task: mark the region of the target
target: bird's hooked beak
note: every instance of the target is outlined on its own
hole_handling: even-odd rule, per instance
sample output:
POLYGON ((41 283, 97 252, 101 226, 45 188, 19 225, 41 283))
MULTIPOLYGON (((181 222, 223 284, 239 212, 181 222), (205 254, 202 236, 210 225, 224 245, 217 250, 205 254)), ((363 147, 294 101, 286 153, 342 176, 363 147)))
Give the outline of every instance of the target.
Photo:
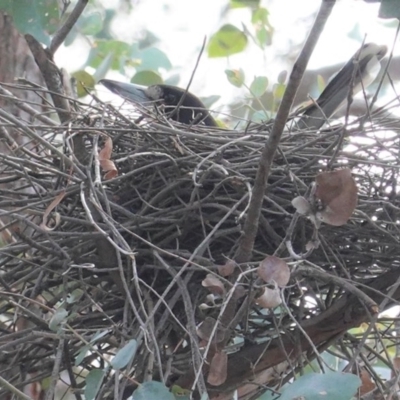
POLYGON ((103 85, 112 92, 131 102, 140 104, 147 105, 155 101, 154 99, 148 96, 147 91, 148 88, 143 86, 106 79, 103 79, 98 82, 103 85))

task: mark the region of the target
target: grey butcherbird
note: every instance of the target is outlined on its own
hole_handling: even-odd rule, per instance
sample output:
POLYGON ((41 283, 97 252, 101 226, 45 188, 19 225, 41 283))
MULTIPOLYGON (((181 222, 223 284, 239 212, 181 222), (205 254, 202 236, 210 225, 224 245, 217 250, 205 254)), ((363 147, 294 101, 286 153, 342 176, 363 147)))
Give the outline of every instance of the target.
POLYGON ((368 87, 376 78, 381 68, 380 60, 384 57, 387 51, 387 47, 383 45, 382 46, 372 43, 367 43, 362 46, 328 84, 314 104, 312 104, 306 108, 298 122, 298 126, 302 129, 320 129, 324 124, 346 100, 351 89, 353 96, 368 87))
POLYGON ((153 105, 158 106, 162 105, 164 112, 176 121, 187 124, 194 124, 203 123, 208 126, 219 126, 200 99, 191 93, 178 87, 162 84, 158 84, 146 87, 129 83, 125 83, 107 79, 103 79, 98 81, 114 93, 131 102, 144 105, 153 105))

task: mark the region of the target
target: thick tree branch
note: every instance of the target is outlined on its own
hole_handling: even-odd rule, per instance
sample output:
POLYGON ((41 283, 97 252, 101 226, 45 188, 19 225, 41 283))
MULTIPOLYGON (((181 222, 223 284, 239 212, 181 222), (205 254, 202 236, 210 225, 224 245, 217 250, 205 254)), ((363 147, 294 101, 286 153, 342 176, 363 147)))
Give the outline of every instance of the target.
MULTIPOLYGON (((240 351, 231 355, 228 362, 228 377, 225 383, 217 388, 222 392, 236 389, 238 382, 243 382, 247 379, 252 379, 258 374, 287 360, 287 355, 290 354, 293 359, 297 357, 296 350, 300 349, 305 352, 310 350, 310 344, 304 335, 296 340, 289 335, 281 335, 280 338, 273 339, 268 343, 250 345, 246 346, 240 351)), ((306 333, 316 347, 341 336, 351 329, 371 320, 371 314, 358 297, 347 293, 331 307, 315 317, 304 321, 302 325, 306 333)), ((399 270, 393 269, 371 281, 369 286, 372 290, 368 294, 372 300, 377 303, 385 302, 385 306, 381 307, 381 311, 390 307, 400 299, 400 289, 398 288, 390 295, 394 302, 387 302, 385 295, 389 293, 388 287, 399 278, 399 270)), ((363 292, 369 291, 365 286, 363 292)))

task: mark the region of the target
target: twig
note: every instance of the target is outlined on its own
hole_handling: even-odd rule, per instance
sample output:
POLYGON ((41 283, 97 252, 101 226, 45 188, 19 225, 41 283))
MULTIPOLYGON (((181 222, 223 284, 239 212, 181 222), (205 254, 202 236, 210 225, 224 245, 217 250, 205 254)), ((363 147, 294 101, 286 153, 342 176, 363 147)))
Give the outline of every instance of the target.
MULTIPOLYGON (((59 337, 59 342, 56 354, 52 373, 50 379, 50 383, 49 387, 46 392, 46 395, 45 400, 52 400, 54 397, 55 389, 60 377, 60 371, 62 363, 63 356, 63 352, 65 340, 62 333, 60 339, 59 337)), ((61 329, 64 329, 64 322, 61 329)))
POLYGON ((239 263, 247 262, 251 259, 255 238, 257 234, 260 212, 268 178, 275 153, 280 141, 296 92, 318 39, 324 28, 326 22, 336 2, 335 0, 324 0, 301 53, 294 66, 271 132, 266 143, 261 156, 253 190, 253 194, 244 227, 244 231, 240 241, 238 250, 235 256, 235 261, 239 263))
POLYGON ((0 386, 5 388, 9 390, 12 393, 19 398, 23 400, 33 400, 33 399, 22 392, 5 379, 0 376, 0 386))

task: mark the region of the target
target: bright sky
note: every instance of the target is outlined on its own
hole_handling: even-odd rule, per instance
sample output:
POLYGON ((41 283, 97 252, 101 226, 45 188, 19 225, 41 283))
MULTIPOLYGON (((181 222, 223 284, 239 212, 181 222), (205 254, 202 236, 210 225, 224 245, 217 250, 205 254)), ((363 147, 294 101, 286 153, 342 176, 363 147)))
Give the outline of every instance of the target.
MULTIPOLYGON (((240 9, 227 11, 228 0, 205 0, 201 1, 185 0, 133 0, 135 5, 130 15, 127 11, 120 12, 112 28, 117 38, 131 43, 147 28, 162 40, 157 46, 167 54, 175 69, 165 74, 165 78, 178 72, 181 76, 180 86, 185 87, 189 79, 205 36, 209 37, 225 23, 232 23, 240 28, 242 23, 250 24, 250 10, 240 9)), ((263 51, 251 42, 246 53, 233 56, 228 59, 209 59, 204 54, 190 90, 201 97, 216 94, 223 95, 220 104, 227 104, 234 98, 242 98, 245 94, 242 89, 234 88, 227 80, 223 70, 241 68, 246 72, 247 83, 251 82, 254 76, 262 75, 268 77, 271 84, 275 83, 279 72, 290 67, 286 60, 294 60, 293 48, 303 43, 313 21, 312 15, 319 9, 320 0, 265 0, 261 2, 270 12, 270 21, 275 30, 271 47, 263 51)), ((355 52, 366 34, 366 40, 386 45, 391 49, 395 32, 394 23, 377 18, 380 3, 366 3, 361 0, 339 0, 336 5, 310 62, 309 69, 315 69, 324 66, 347 61, 355 52)), ((73 47, 65 48, 58 54, 57 62, 71 71, 79 69, 89 50, 88 43, 82 40, 73 47)), ((120 0, 101 0, 106 8, 115 8, 120 6, 120 0)), ((123 76, 113 73, 107 77, 123 80, 123 76)))

